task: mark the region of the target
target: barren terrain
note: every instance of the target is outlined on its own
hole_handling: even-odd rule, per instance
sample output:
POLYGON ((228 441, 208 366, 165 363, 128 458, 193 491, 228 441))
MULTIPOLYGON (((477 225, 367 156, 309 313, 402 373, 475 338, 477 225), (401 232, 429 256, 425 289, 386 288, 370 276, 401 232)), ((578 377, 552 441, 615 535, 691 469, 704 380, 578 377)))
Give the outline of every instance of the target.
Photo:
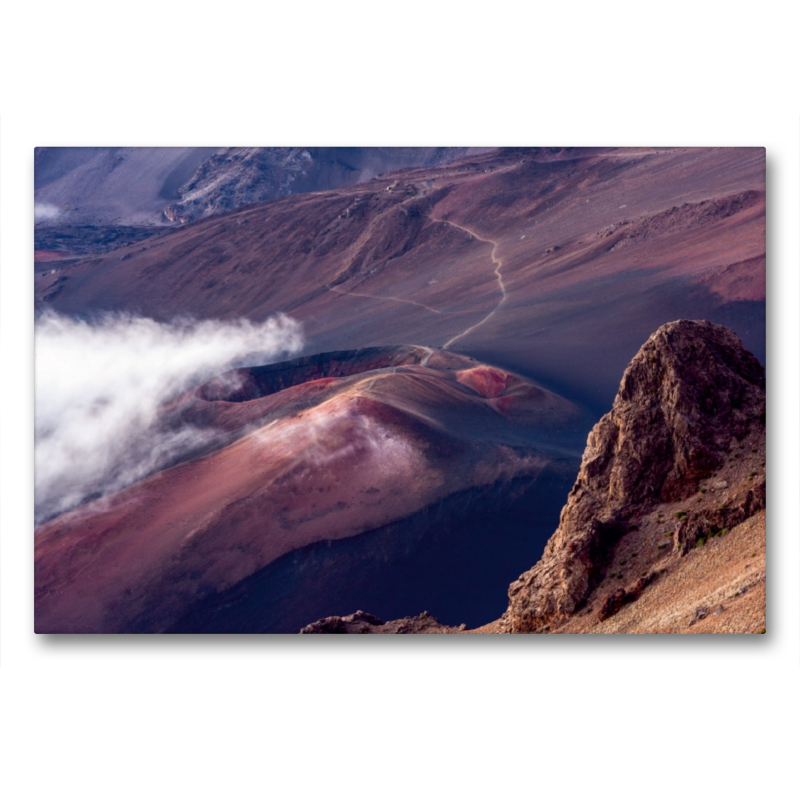
MULTIPOLYGON (((165 409, 166 424, 195 423, 220 432, 215 450, 155 474, 124 490, 61 515, 37 528, 36 544, 36 629, 40 632, 165 631, 177 626, 195 607, 250 580, 285 557, 321 542, 328 552, 335 541, 385 529, 378 551, 415 544, 434 553, 432 525, 479 510, 502 529, 505 509, 516 500, 538 496, 542 509, 551 508, 550 493, 566 491, 576 467, 578 437, 584 424, 581 412, 571 403, 518 376, 448 352, 408 347, 340 353, 257 369, 234 371, 187 394, 165 409)), ((296 630, 327 599, 317 585, 291 589, 293 562, 284 560, 268 589, 278 588, 286 604, 282 620, 266 613, 255 619, 249 608, 217 620, 215 629, 249 631, 276 630, 296 630)), ((541 531, 498 553, 498 558, 514 557, 499 576, 539 554, 544 543, 541 531)), ((444 538, 437 557, 453 567, 469 536, 444 538)), ((205 626, 221 612, 204 606, 205 626)), ((384 582, 387 608, 396 591, 384 582)), ((345 569, 363 569, 364 554, 345 569)), ((237 604, 229 597, 220 607, 228 610, 237 604)), ((483 531, 498 540, 505 538, 500 531, 483 531)))
MULTIPOLYGON (((282 312, 301 322, 306 342, 300 360, 230 372, 172 400, 163 411, 163 425, 198 425, 213 433, 207 448, 113 495, 81 506, 40 526, 36 540, 37 631, 295 631, 313 620, 363 609, 376 616, 342 622, 374 632, 431 632, 434 618, 453 631, 507 631, 508 622, 481 627, 504 612, 508 583, 537 564, 569 490, 590 428, 611 405, 626 366, 659 325, 675 320, 706 320, 728 327, 763 364, 765 357, 765 153, 759 148, 509 148, 488 151, 431 149, 403 155, 407 168, 386 172, 399 154, 315 151, 236 148, 169 154, 141 169, 122 208, 111 199, 143 153, 80 152, 74 165, 46 149, 37 155, 37 200, 57 208, 37 229, 36 307, 85 318, 115 310, 165 321, 181 318, 263 320, 282 312), (84 199, 76 206, 58 199, 73 190, 84 199)), ((634 541, 623 536, 591 573, 590 599, 576 600, 566 618, 541 619, 534 631, 661 629, 703 631, 713 624, 758 626, 757 583, 741 584, 758 559, 741 561, 760 528, 732 522, 701 550, 670 551, 663 523, 682 508, 651 498, 642 507, 634 541), (715 553, 730 554, 730 577, 707 566, 715 553), (679 588, 696 579, 697 592, 679 588)), ((759 467, 714 466, 734 494, 763 475, 763 442, 746 441, 759 467)), ((709 513, 717 488, 704 484, 692 509, 709 513)))
MULTIPOLYGON (((612 410, 591 430, 580 471, 541 559, 509 586, 509 606, 501 619, 474 632, 488 633, 757 633, 766 630, 766 535, 765 526, 766 482, 764 370, 729 330, 703 322, 679 321, 663 326, 648 339, 624 373, 612 410)), ((455 629, 425 617, 389 623, 361 618, 329 619, 304 627, 303 633, 373 633, 466 632, 464 624, 455 629)))
POLYGON ((532 377, 599 412, 611 402, 621 372, 640 344, 660 324, 678 318, 702 318, 730 326, 759 358, 764 359, 765 241, 764 153, 762 149, 501 150, 431 168, 410 169, 337 190, 294 195, 185 226, 168 234, 55 270, 51 263, 36 278, 36 299, 66 314, 125 309, 164 320, 184 313, 203 318, 266 317, 281 310, 304 322, 308 353, 410 342, 453 349, 532 377))

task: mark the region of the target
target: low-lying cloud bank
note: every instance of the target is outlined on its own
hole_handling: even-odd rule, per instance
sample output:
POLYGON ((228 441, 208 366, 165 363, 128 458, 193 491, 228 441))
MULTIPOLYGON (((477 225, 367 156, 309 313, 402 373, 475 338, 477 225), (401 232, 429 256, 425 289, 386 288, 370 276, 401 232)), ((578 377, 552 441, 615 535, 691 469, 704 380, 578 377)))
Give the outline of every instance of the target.
POLYGON ((248 321, 205 321, 177 320, 166 324, 126 314, 111 314, 89 322, 47 312, 37 319, 35 331, 35 515, 37 524, 88 499, 108 495, 213 440, 213 432, 188 426, 169 430, 159 425, 159 410, 166 401, 193 386, 233 367, 267 363, 294 355, 303 347, 300 323, 282 314, 258 324, 248 321))

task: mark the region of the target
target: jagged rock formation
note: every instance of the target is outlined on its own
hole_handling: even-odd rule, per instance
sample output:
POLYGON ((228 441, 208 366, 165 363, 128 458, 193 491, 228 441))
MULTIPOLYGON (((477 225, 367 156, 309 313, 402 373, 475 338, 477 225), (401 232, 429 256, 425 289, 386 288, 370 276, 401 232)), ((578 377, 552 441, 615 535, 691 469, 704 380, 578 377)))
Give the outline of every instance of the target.
MULTIPOLYGON (((543 631, 578 612, 606 575, 621 537, 639 528, 639 523, 655 506, 685 500, 696 495, 701 508, 673 512, 679 524, 671 534, 675 553, 685 553, 701 540, 725 532, 765 506, 765 478, 755 470, 719 504, 704 498, 707 490, 703 483, 749 443, 751 454, 763 452, 765 421, 765 385, 763 368, 730 330, 704 321, 681 321, 665 324, 651 336, 626 369, 613 408, 591 431, 577 481, 563 510, 559 527, 547 545, 542 560, 509 587, 510 605, 501 622, 501 631, 511 633, 543 631)), ((601 618, 612 615, 623 603, 634 601, 657 575, 647 573, 631 588, 619 587, 601 602, 601 618)), ((713 488, 728 488, 729 482, 718 477, 713 488)))
POLYGON ((304 148, 223 148, 199 166, 192 179, 179 189, 181 200, 164 208, 164 215, 170 222, 187 223, 196 218, 226 212, 243 205, 292 194, 294 181, 305 176, 312 162, 311 154, 304 148))
POLYGON ((363 182, 385 172, 411 168, 440 166, 465 156, 486 152, 489 148, 445 147, 153 147, 40 147, 35 149, 35 214, 37 237, 49 235, 43 228, 62 229, 66 234, 57 249, 73 253, 106 251, 107 225, 130 236, 133 226, 163 226, 228 212, 244 205, 305 192, 333 190, 363 182))
POLYGON ((227 212, 245 205, 309 191, 319 191, 356 184, 382 173, 403 168, 440 165, 483 148, 373 148, 234 147, 222 148, 201 164, 190 180, 179 189, 180 200, 166 207, 163 215, 171 222, 186 223, 199 218, 227 212))
POLYGON ((509 587, 510 606, 500 620, 473 630, 441 627, 422 630, 410 619, 370 622, 363 613, 321 620, 303 629, 305 633, 628 633, 756 633, 765 631, 765 387, 763 367, 730 330, 704 321, 679 321, 662 326, 651 336, 626 369, 613 408, 591 431, 578 478, 561 513, 560 525, 546 547, 542 559, 509 587))
POLYGON ((438 634, 457 633, 463 631, 466 626, 462 625, 457 628, 446 626, 426 611, 417 616, 386 622, 372 615, 359 610, 353 614, 342 617, 338 616, 327 617, 304 627, 299 633, 304 634, 438 634))

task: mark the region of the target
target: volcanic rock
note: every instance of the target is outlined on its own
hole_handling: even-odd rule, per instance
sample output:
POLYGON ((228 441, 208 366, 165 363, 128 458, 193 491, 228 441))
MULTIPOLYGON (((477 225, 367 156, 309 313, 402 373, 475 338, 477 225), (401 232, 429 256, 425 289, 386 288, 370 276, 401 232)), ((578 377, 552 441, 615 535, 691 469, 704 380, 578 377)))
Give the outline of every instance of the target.
MULTIPOLYGON (((753 454, 763 448, 765 424, 765 384, 763 367, 730 330, 708 322, 684 320, 663 325, 651 336, 626 369, 614 405, 590 433, 578 478, 562 511, 560 525, 546 547, 542 560, 509 587, 509 606, 501 624, 503 632, 522 633, 547 629, 580 611, 607 573, 620 538, 639 527, 641 519, 657 505, 679 502, 696 495, 701 509, 673 512, 679 524, 671 534, 674 550, 683 554, 710 535, 718 535, 756 513, 766 504, 764 476, 754 469, 736 492, 729 493, 724 504, 712 506, 703 499, 703 480, 715 474, 747 441, 753 454)), ((602 608, 606 616, 642 593, 644 585, 605 598, 602 608)), ((711 485, 727 483, 718 478, 711 485)))
POLYGON ((113 225, 185 223, 201 217, 228 212, 244 205, 299 193, 326 190, 357 184, 385 172, 409 167, 436 166, 489 148, 423 147, 352 148, 300 147, 39 147, 34 150, 36 206, 50 211, 37 221, 48 227, 83 225, 113 225))
POLYGON ((457 633, 463 631, 464 625, 457 628, 444 625, 426 611, 419 615, 389 622, 385 622, 370 614, 358 610, 353 614, 342 617, 338 616, 328 617, 306 626, 299 633, 304 634, 428 634, 457 633))
MULTIPOLYGON (((440 165, 473 152, 479 152, 486 148, 305 148, 299 147, 247 148, 222 148, 201 164, 190 180, 178 189, 180 200, 166 207, 163 215, 170 221, 186 223, 199 218, 227 212, 246 205, 298 193, 343 187, 362 182, 379 174, 402 168, 440 165)), ((396 180, 385 191, 402 191, 396 180)))

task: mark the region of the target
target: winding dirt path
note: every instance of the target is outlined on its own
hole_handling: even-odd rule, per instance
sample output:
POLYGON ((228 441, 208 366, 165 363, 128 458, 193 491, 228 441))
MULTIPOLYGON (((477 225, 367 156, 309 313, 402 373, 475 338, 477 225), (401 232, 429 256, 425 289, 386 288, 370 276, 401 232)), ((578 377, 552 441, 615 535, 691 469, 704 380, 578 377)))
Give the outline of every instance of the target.
MULTIPOLYGON (((483 318, 443 344, 441 349, 447 350, 457 341, 467 336, 494 316, 506 300, 508 295, 502 274, 503 261, 495 254, 499 245, 497 241, 482 237, 475 231, 463 225, 447 220, 430 217, 431 221, 449 225, 466 233, 477 241, 492 245, 490 257, 494 266, 493 272, 496 277, 501 296, 496 306, 483 318)), ((345 291, 334 286, 328 285, 329 290, 345 296, 353 296, 382 301, 408 304, 416 306, 439 315, 450 314, 454 312, 446 312, 416 301, 404 298, 361 293, 353 291, 345 291)))
POLYGON ((501 272, 503 264, 502 260, 496 256, 496 251, 498 247, 498 242, 493 240, 482 237, 468 227, 446 220, 434 220, 434 221, 448 224, 461 230, 467 233, 477 240, 489 244, 493 245, 490 256, 494 265, 494 273, 497 279, 498 285, 501 292, 501 297, 495 308, 491 311, 481 320, 455 336, 446 342, 441 348, 447 350, 453 344, 487 322, 500 308, 506 300, 508 295, 501 272))

